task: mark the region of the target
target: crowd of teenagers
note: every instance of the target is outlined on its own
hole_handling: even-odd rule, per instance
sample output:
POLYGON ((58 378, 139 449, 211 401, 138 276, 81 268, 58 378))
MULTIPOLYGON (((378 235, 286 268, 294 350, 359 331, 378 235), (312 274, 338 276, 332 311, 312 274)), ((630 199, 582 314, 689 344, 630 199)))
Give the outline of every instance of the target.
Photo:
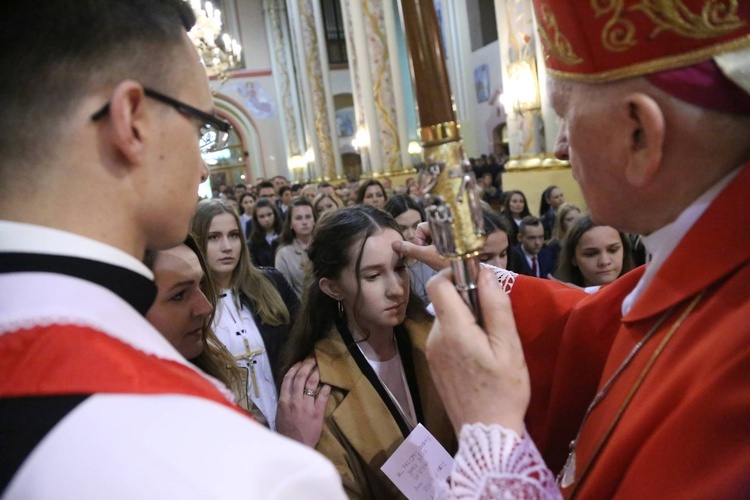
POLYGON ((478 319, 453 284, 449 263, 438 255, 425 220, 425 198, 414 178, 393 187, 387 177, 342 184, 291 184, 281 176, 247 185, 218 186, 212 198, 196 202, 195 193, 209 173, 201 153, 224 149, 231 124, 217 115, 204 68, 187 34, 197 19, 184 0, 48 0, 6 3, 0 22, 2 40, 0 90, 0 270, 0 498, 88 498, 402 498, 410 492, 395 486, 400 477, 436 498, 744 498, 750 496, 750 329, 750 221, 743 207, 750 189, 750 9, 730 1, 721 14, 699 16, 699 0, 618 6, 618 21, 632 27, 633 48, 623 44, 616 57, 595 57, 605 16, 601 7, 533 0, 547 56, 550 104, 562 119, 555 154, 570 163, 587 208, 567 204, 559 186, 545 188, 536 216, 522 191, 501 189, 502 168, 494 158, 473 161, 482 191, 486 243, 479 251, 478 319), (406 454, 393 474, 382 469, 390 457, 406 454), (687 12, 692 22, 669 24, 687 12), (29 180, 47 178, 45 191, 29 180), (101 212, 116 199, 119 210, 101 212))
MULTIPOLYGON (((525 194, 520 190, 500 191, 502 170, 495 176, 475 166, 474 171, 479 178, 487 240, 480 257, 482 262, 521 274, 556 280, 593 291, 645 262, 646 255, 638 235, 622 233, 609 226, 595 224, 587 213, 574 205, 566 203, 562 189, 554 185, 546 188, 541 195, 539 216, 531 213, 525 194)), ((277 176, 269 181, 260 180, 254 185, 219 186, 215 191, 216 199, 241 211, 241 224, 254 264, 260 267, 277 267, 301 299, 305 267, 309 261, 305 252, 311 240, 314 227, 324 215, 344 207, 366 205, 385 210, 396 219, 405 239, 413 242, 418 223, 425 222, 423 193, 414 178, 408 178, 405 184, 392 187, 390 178, 370 179, 359 182, 341 182, 335 186, 327 182, 316 184, 290 184, 284 176, 277 176), (238 192, 242 201, 240 205, 234 204, 238 192)), ((423 263, 415 262, 409 269, 413 290, 426 301, 425 283, 435 272, 423 263)))

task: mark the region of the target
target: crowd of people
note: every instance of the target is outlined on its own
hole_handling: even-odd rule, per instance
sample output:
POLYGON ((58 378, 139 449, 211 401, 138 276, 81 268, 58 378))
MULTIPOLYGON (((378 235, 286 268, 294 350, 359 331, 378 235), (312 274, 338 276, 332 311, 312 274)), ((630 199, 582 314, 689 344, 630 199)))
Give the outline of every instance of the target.
MULTIPOLYGON (((741 207, 750 189, 750 83, 742 78, 750 64, 750 9, 731 12, 745 20, 723 34, 695 36, 689 58, 681 35, 651 51, 631 51, 626 61, 610 56, 579 67, 573 56, 598 36, 571 36, 567 55, 549 52, 551 106, 563 120, 555 155, 570 162, 589 210, 568 204, 560 187, 548 186, 535 216, 521 190, 503 191, 493 163, 474 162, 482 192, 486 242, 479 252, 479 319, 466 307, 432 241, 424 213, 425 198, 414 178, 396 187, 386 178, 343 184, 292 185, 281 176, 247 185, 217 187, 214 198, 195 202, 196 187, 209 176, 200 152, 221 150, 231 125, 217 116, 203 66, 187 34, 196 17, 183 0, 44 0, 31 9, 23 2, 9 2, 0 23, 5 42, 0 64, 13 78, 0 79, 0 404, 0 495, 4 498, 399 498, 402 494, 380 468, 420 423, 455 461, 432 493, 439 498, 742 498, 750 494, 750 362, 749 220, 741 207), (29 178, 50 178, 47 190, 30 189, 29 178), (104 214, 98 209, 115 199, 119 208, 104 214)), ((536 2, 544 12, 540 29, 596 30, 600 11, 575 8, 579 23, 565 2, 536 2)))
MULTIPOLYGON (((518 190, 500 191, 502 174, 496 178, 476 165, 473 172, 481 178, 480 185, 487 241, 481 253, 481 261, 520 274, 561 281, 592 292, 637 266, 645 263, 645 254, 633 252, 633 243, 638 235, 627 235, 607 226, 596 226, 577 206, 566 203, 562 189, 554 185, 548 186, 541 196, 539 216, 532 215, 524 192, 518 190), (619 244, 611 242, 613 233, 620 240, 619 244), (586 222, 573 223, 581 215, 586 222), (568 236, 570 227, 577 228, 568 236)), ((365 205, 385 210, 395 218, 405 239, 413 242, 418 224, 426 221, 424 210, 425 199, 414 177, 408 178, 405 183, 393 186, 389 177, 352 182, 305 184, 292 184, 281 174, 268 181, 259 178, 254 185, 238 184, 232 188, 222 185, 216 191, 217 199, 231 206, 236 192, 241 192, 244 212, 240 216, 255 266, 277 267, 302 299, 305 266, 309 263, 305 253, 315 225, 324 215, 345 207, 365 205), (285 201, 281 191, 292 196, 285 201), (295 227, 302 231, 301 236, 294 232, 295 227), (311 201, 312 211, 301 206, 309 206, 311 201)), ((416 262, 409 267, 413 292, 429 303, 425 287, 427 280, 436 273, 423 263, 416 262)))
MULTIPOLYGON (((292 185, 281 175, 271 180, 220 188, 215 199, 200 200, 192 224, 190 267, 195 274, 200 260, 204 271, 191 281, 193 302, 184 300, 185 316, 193 319, 175 347, 189 340, 191 359, 214 350, 234 363, 216 376, 229 381, 242 407, 264 425, 318 450, 335 465, 350 498, 392 498, 400 493, 380 469, 386 457, 421 421, 451 455, 456 452, 456 437, 429 373, 424 349, 432 320, 426 309, 429 299, 425 284, 439 271, 418 260, 409 261, 392 248, 395 241, 414 243, 425 230, 424 200, 413 178, 392 190, 388 179, 333 185, 324 181, 314 186, 292 185), (290 387, 295 377, 302 386, 302 400, 293 401, 290 387), (242 192, 240 206, 232 202, 236 191, 242 192), (370 415, 366 421, 358 417, 363 411, 370 415), (297 194, 285 200, 283 194, 297 194)), ((561 188, 551 185, 542 196, 548 200, 542 219, 531 215, 523 191, 491 192, 496 211, 484 196, 483 206, 486 241, 478 257, 483 264, 524 275, 556 280, 592 293, 633 268, 629 238, 611 227, 595 225, 588 214, 565 202, 561 188), (553 221, 547 232, 544 220, 553 221)), ((162 275, 181 278, 163 270, 174 252, 185 253, 186 244, 158 253, 160 266, 151 266, 159 289, 155 310, 163 293, 176 294, 162 275)))

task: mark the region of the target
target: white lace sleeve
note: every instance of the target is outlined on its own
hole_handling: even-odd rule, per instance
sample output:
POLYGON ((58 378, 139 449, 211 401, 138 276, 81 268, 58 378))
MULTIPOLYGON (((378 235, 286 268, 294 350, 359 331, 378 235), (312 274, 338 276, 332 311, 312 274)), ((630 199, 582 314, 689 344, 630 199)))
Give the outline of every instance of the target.
MULTIPOLYGON (((480 265, 493 271, 496 275, 499 283, 506 294, 510 294, 516 278, 519 274, 498 267, 483 263, 480 265)), ((435 317, 436 315, 433 304, 429 303, 425 310, 432 316, 435 317)))
POLYGON ((482 264, 480 265, 491 270, 496 274, 497 279, 501 286, 503 290, 506 294, 510 294, 518 274, 514 272, 509 271, 505 269, 494 266, 487 264, 482 264))
POLYGON ((463 426, 460 433, 459 448, 450 477, 450 483, 441 484, 436 497, 443 500, 465 499, 561 499, 562 495, 556 484, 554 476, 546 466, 539 452, 526 432, 522 440, 515 431, 496 425, 472 424, 463 426))

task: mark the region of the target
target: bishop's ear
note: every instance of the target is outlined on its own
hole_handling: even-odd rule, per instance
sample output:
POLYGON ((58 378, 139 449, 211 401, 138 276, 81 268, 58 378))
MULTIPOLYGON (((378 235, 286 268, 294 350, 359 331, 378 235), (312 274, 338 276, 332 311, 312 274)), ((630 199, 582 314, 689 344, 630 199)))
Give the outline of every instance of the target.
POLYGON ((634 187, 644 187, 648 185, 657 173, 662 159, 665 135, 664 115, 657 102, 648 95, 641 93, 634 93, 627 96, 626 101, 628 108, 627 132, 629 135, 627 167, 625 172, 627 181, 634 187))
POLYGON ((327 278, 321 278, 318 283, 321 291, 330 297, 337 301, 341 300, 341 294, 339 288, 336 283, 332 280, 327 278))

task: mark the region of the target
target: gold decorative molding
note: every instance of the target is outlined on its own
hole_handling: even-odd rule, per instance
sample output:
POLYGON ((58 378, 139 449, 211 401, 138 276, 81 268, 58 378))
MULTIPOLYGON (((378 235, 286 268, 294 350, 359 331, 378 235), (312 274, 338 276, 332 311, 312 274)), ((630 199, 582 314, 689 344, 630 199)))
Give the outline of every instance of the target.
POLYGON ((535 155, 524 155, 511 157, 506 164, 505 168, 507 172, 516 171, 541 170, 555 170, 569 168, 570 166, 568 161, 556 159, 553 154, 539 154, 535 155))
POLYGON ((419 171, 412 166, 403 166, 397 170, 377 172, 364 172, 360 175, 360 179, 373 179, 377 180, 380 179, 396 177, 404 175, 417 175, 419 171))

